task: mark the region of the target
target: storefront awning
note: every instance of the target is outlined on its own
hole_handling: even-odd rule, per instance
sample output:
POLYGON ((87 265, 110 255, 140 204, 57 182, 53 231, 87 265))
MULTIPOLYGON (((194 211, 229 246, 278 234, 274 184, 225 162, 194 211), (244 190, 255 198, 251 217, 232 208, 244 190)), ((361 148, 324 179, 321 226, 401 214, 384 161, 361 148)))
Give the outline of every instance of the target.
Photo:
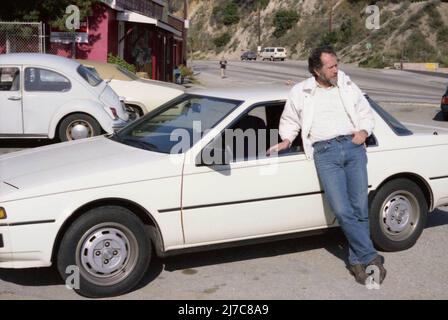
POLYGON ((154 25, 160 28, 170 32, 174 34, 175 36, 182 37, 182 32, 179 31, 167 24, 158 20, 138 13, 130 11, 125 10, 123 11, 118 12, 117 16, 117 20, 120 21, 132 22, 150 24, 154 25))
POLYGON ((153 18, 148 17, 134 12, 125 10, 125 11, 118 12, 117 16, 117 20, 119 21, 123 21, 141 23, 156 25, 157 25, 158 20, 153 18))

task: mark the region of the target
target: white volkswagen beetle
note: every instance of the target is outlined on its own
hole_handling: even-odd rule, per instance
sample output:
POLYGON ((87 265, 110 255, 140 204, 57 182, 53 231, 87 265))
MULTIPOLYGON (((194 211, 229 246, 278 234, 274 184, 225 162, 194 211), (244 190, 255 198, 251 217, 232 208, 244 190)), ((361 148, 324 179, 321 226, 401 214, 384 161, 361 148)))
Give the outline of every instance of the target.
MULTIPOLYGON (((290 150, 277 156, 264 156, 267 148, 277 142, 277 129, 287 94, 287 90, 245 89, 239 91, 231 90, 198 92, 186 94, 153 111, 115 134, 17 152, 0 157, 0 268, 46 267, 56 263, 63 279, 71 275, 71 266, 79 267, 80 281, 79 293, 91 297, 98 297, 122 294, 134 288, 145 273, 152 255, 165 256, 187 251, 209 249, 215 246, 229 246, 323 230, 337 226, 336 220, 325 201, 313 162, 306 158, 299 139, 295 141, 290 150), (222 139, 228 132, 236 134, 229 139, 222 139)), ((376 127, 367 144, 368 159, 371 234, 376 247, 389 251, 404 250, 414 245, 424 228, 428 212, 448 202, 448 170, 444 162, 448 153, 448 133, 419 127, 420 132, 413 132, 368 99, 375 111, 376 127)))
POLYGON ((48 54, 26 53, 0 55, 0 138, 58 138, 62 141, 73 140, 99 135, 104 132, 111 133, 127 124, 129 116, 116 93, 100 78, 85 67, 73 60, 58 56, 48 54))

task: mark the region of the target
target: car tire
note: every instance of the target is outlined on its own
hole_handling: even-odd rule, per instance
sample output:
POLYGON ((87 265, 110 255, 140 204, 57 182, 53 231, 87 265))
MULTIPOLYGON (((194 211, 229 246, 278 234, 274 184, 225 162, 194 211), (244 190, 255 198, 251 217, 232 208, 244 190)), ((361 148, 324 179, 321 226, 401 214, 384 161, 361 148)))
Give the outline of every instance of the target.
POLYGON ((411 180, 400 178, 388 182, 378 190, 371 201, 369 217, 370 221, 370 230, 372 239, 376 247, 381 250, 391 252, 405 250, 413 246, 422 233, 427 221, 428 209, 424 194, 419 186, 411 180))
POLYGON ((148 269, 151 258, 151 241, 145 230, 143 223, 131 212, 125 208, 114 206, 106 206, 90 210, 75 221, 69 228, 63 237, 58 251, 57 262, 58 271, 67 284, 70 267, 79 270, 79 286, 73 289, 82 296, 94 298, 117 296, 129 292, 138 284, 148 269))
POLYGON ((79 113, 75 113, 68 116, 63 119, 60 123, 58 130, 58 136, 59 140, 63 142, 96 136, 101 134, 101 127, 98 122, 92 117, 86 114, 79 113))

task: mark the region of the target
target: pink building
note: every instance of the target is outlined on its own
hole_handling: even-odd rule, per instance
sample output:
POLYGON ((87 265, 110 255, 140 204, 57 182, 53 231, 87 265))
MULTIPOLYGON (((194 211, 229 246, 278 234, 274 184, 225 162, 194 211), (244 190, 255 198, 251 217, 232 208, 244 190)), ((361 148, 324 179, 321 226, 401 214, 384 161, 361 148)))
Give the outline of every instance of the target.
POLYGON ((80 30, 77 30, 75 46, 72 40, 73 35, 52 30, 50 38, 46 46, 47 52, 70 57, 72 56, 72 51, 76 52, 75 57, 79 59, 87 59, 107 62, 108 53, 118 56, 135 65, 138 71, 148 72, 153 79, 168 81, 172 81, 174 67, 184 63, 183 48, 184 20, 177 17, 168 12, 168 6, 167 1, 157 0, 102 0, 93 6, 93 15, 82 23, 80 30))

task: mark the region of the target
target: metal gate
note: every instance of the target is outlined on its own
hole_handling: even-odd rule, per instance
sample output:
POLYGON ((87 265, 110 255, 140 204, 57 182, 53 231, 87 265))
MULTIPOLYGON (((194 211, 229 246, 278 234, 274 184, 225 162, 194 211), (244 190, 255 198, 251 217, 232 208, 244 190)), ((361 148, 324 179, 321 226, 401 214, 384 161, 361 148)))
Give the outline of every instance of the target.
POLYGON ((0 54, 6 53, 29 52, 36 52, 41 53, 45 51, 44 46, 44 28, 42 22, 0 22, 0 54))

